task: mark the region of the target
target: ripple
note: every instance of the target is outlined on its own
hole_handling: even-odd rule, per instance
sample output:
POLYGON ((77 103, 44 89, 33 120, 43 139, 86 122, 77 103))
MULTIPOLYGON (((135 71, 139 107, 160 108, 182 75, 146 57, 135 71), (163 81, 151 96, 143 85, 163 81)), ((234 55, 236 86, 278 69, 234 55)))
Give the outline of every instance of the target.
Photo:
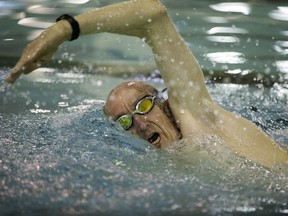
POLYGON ((238 28, 234 26, 230 27, 214 27, 208 30, 207 33, 207 34, 211 35, 212 34, 224 33, 239 34, 244 34, 248 33, 248 30, 242 28, 238 28))
POLYGON ((60 11, 55 8, 50 7, 46 7, 42 5, 32 5, 27 8, 27 12, 37 14, 55 14, 60 13, 58 12, 60 11))
POLYGON ((287 55, 288 53, 288 41, 277 41, 274 46, 274 49, 279 53, 283 55, 287 55))
POLYGON ((281 6, 276 10, 274 10, 269 13, 268 12, 268 16, 274 19, 284 21, 288 21, 288 7, 281 6))
POLYGON ((287 73, 287 75, 286 79, 288 79, 288 61, 286 60, 282 60, 284 61, 276 61, 275 64, 277 68, 280 72, 287 73))
POLYGON ((237 38, 238 37, 233 36, 207 36, 206 39, 213 42, 226 43, 236 43, 241 41, 237 38))
POLYGON ((91 0, 65 0, 66 3, 75 4, 84 4, 89 2, 91 0))
POLYGON ((237 52, 216 52, 214 53, 209 53, 205 55, 208 59, 215 63, 236 64, 242 64, 246 62, 246 58, 245 58, 243 53, 237 52))
POLYGON ((55 23, 45 21, 41 21, 38 17, 30 17, 28 18, 24 18, 19 20, 18 23, 20 25, 30 27, 45 29, 49 27, 53 24, 55 23))
POLYGON ((226 2, 224 3, 214 4, 210 5, 210 8, 217 11, 224 12, 232 12, 241 13, 245 15, 249 15, 251 12, 251 7, 250 5, 246 3, 236 2, 226 2))
POLYGON ((210 23, 228 23, 228 19, 224 17, 210 16, 206 16, 208 17, 204 17, 203 20, 210 23))

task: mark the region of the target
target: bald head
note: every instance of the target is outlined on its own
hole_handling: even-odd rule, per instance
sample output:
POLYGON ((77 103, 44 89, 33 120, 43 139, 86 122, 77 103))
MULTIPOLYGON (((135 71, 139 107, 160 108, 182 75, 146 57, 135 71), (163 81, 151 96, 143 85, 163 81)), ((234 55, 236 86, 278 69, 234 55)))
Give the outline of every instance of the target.
POLYGON ((137 81, 127 81, 122 83, 113 89, 111 91, 108 96, 107 101, 104 107, 104 114, 113 118, 115 115, 117 107, 125 102, 129 104, 133 103, 142 97, 148 95, 153 95, 158 92, 155 88, 150 85, 143 82, 137 81))
MULTIPOLYGON (((128 81, 119 85, 111 91, 104 107, 104 113, 115 121, 121 119, 123 120, 123 124, 128 126, 130 132, 137 135, 143 139, 151 143, 157 147, 160 148, 167 146, 171 142, 180 139, 182 135, 177 126, 177 125, 169 108, 168 101, 164 101, 160 102, 159 98, 155 98, 155 106, 153 101, 152 103, 152 108, 147 111, 147 112, 140 115, 139 113, 133 114, 140 101, 150 97, 150 98, 156 95, 158 91, 153 87, 145 83, 137 81, 128 81)), ((123 125, 119 122, 124 129, 123 125)))

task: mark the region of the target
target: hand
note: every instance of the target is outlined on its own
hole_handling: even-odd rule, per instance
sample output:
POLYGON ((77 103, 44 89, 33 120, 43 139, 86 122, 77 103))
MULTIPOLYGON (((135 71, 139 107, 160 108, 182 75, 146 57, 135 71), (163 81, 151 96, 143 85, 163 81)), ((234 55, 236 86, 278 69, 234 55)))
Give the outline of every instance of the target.
POLYGON ((50 59, 57 50, 60 44, 66 40, 64 33, 59 26, 54 25, 45 31, 39 36, 26 46, 19 61, 17 63, 10 71, 10 73, 6 80, 9 83, 14 83, 21 74, 27 74, 40 67, 44 63, 50 59))

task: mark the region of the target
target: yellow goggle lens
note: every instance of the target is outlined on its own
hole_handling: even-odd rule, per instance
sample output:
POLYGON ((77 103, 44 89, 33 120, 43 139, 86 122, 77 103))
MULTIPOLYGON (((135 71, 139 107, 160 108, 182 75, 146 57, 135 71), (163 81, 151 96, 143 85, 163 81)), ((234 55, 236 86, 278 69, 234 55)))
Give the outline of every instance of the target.
POLYGON ((152 109, 154 104, 154 100, 155 96, 153 97, 149 96, 151 97, 147 97, 139 101, 136 106, 136 110, 131 114, 129 114, 123 115, 116 120, 122 127, 123 129, 128 130, 132 125, 133 121, 132 116, 135 114, 142 114, 142 115, 147 113, 152 109))
POLYGON ((126 130, 127 129, 131 126, 132 123, 130 118, 127 116, 123 116, 117 120, 122 127, 126 130))
POLYGON ((153 105, 151 100, 149 99, 144 99, 142 100, 141 100, 137 107, 137 111, 141 112, 142 113, 146 113, 151 109, 153 105))

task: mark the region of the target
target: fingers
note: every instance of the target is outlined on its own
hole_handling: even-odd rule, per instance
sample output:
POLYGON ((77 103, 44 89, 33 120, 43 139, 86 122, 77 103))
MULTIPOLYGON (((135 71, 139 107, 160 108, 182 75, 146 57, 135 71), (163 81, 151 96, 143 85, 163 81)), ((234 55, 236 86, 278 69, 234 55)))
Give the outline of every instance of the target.
POLYGON ((14 68, 12 69, 11 70, 9 75, 6 79, 6 82, 13 84, 21 74, 21 72, 18 72, 20 71, 14 68))
POLYGON ((42 66, 42 64, 49 60, 57 49, 55 48, 54 48, 51 53, 49 53, 41 57, 40 57, 38 53, 38 57, 35 53, 33 57, 32 57, 28 55, 24 55, 18 62, 15 67, 10 70, 10 74, 8 76, 6 80, 7 82, 12 84, 13 83, 19 78, 21 74, 27 74, 42 66), (33 60, 34 58, 34 62, 33 60))
POLYGON ((57 50, 59 46, 55 46, 55 44, 51 43, 44 43, 42 38, 40 37, 32 42, 32 43, 28 44, 23 53, 22 56, 14 68, 12 68, 6 80, 9 83, 13 83, 19 78, 21 74, 27 74, 40 67, 45 62, 49 60, 57 50))
POLYGON ((40 67, 43 63, 48 61, 58 49, 59 45, 65 41, 67 37, 64 37, 61 29, 59 29, 61 26, 55 24, 53 28, 49 28, 43 32, 39 36, 26 46, 24 50, 20 59, 14 68, 12 68, 6 80, 9 83, 13 83, 19 78, 21 74, 27 74, 40 67))
POLYGON ((28 66, 20 66, 16 65, 15 67, 10 70, 10 73, 6 79, 7 82, 12 84, 19 78, 22 73, 25 74, 27 74, 40 67, 41 67, 41 63, 30 63, 26 65, 28 66))

